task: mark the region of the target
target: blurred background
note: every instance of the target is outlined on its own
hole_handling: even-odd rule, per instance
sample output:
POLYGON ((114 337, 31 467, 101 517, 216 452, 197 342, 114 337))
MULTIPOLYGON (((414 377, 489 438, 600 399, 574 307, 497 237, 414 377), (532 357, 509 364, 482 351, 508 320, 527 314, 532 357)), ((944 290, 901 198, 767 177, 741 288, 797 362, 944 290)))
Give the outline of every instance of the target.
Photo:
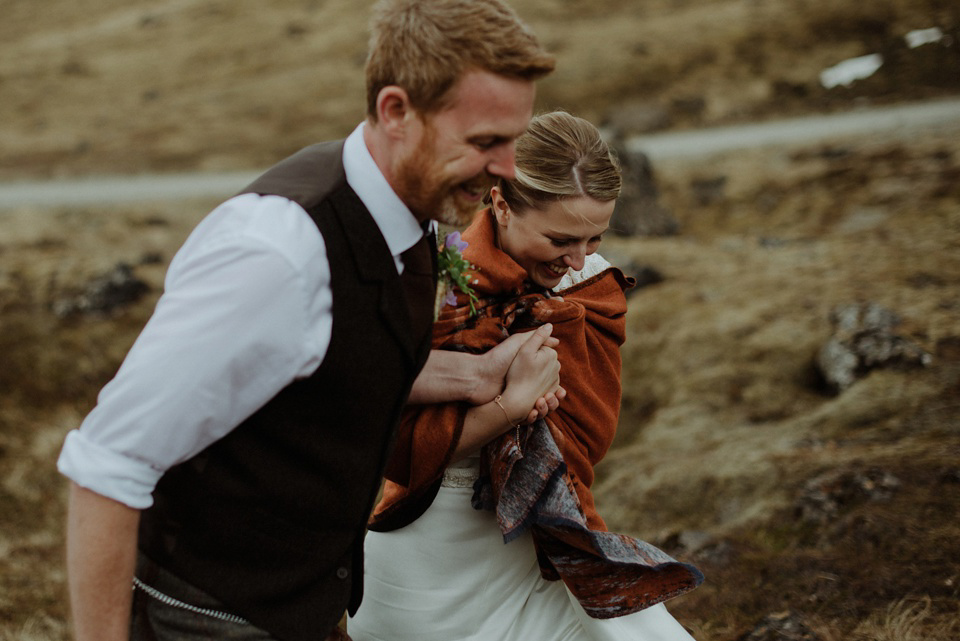
MULTIPOLYGON (((538 85, 538 110, 565 109, 599 124, 618 149, 625 167, 625 191, 600 252, 639 281, 630 296, 620 429, 614 446, 598 470, 597 505, 612 529, 644 538, 704 570, 705 585, 667 605, 699 641, 955 640, 960 637, 960 203, 960 5, 946 0, 512 0, 512 4, 558 59, 557 71, 538 85)), ((45 0, 4 0, 0 34, 0 640, 63 640, 69 636, 62 549, 66 483, 54 467, 64 435, 81 421, 153 310, 168 262, 191 229, 218 201, 244 186, 245 179, 309 143, 346 136, 363 116, 366 27, 371 2, 351 0, 45 0)))

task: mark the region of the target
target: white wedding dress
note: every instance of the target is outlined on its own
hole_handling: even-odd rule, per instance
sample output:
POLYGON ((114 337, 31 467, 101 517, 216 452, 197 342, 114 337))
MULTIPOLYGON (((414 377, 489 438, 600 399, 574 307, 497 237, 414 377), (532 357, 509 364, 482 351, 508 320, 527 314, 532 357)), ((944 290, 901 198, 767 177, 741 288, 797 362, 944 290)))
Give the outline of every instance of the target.
POLYGON ((662 604, 626 616, 609 619, 589 618, 561 581, 547 581, 541 578, 531 535, 526 534, 505 545, 493 512, 475 510, 470 502, 477 473, 476 459, 470 459, 449 469, 434 503, 419 519, 404 528, 386 533, 369 532, 365 544, 366 565, 363 601, 355 617, 348 619, 347 628, 353 641, 694 641, 662 604))

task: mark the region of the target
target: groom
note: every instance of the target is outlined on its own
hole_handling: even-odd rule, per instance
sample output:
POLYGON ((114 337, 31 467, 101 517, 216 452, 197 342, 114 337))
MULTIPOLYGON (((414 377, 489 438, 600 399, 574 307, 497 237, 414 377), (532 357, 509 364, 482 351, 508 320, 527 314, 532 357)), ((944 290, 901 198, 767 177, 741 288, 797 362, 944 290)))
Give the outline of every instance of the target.
MULTIPOLYGON (((435 273, 433 237, 423 231, 431 219, 462 225, 496 177, 513 178, 514 140, 523 132, 532 113, 535 80, 553 70, 553 59, 501 0, 383 0, 375 7, 367 65, 367 119, 344 141, 315 144, 279 164, 203 220, 171 263, 157 310, 82 426, 68 434, 58 465, 71 482, 66 564, 77 640, 204 638, 314 640, 333 632, 345 608, 354 611, 362 597, 362 533, 377 491, 398 415, 428 355, 435 273)), ((547 331, 483 357, 432 356, 415 389, 419 399, 494 397, 513 358, 556 366, 547 331)))

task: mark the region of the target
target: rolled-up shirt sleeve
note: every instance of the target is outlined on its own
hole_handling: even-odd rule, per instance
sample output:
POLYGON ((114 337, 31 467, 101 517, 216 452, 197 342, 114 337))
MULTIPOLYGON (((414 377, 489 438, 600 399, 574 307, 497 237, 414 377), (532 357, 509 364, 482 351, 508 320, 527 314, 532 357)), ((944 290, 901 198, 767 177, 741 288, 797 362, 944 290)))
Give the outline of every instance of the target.
POLYGON ((236 427, 291 382, 314 372, 326 354, 332 323, 332 298, 325 246, 316 225, 297 204, 278 197, 247 195, 229 200, 204 220, 171 263, 165 286, 154 313, 114 377, 101 391, 97 404, 78 429, 68 434, 57 465, 62 473, 81 486, 135 508, 144 509, 152 504, 151 493, 164 471, 187 460, 236 427))

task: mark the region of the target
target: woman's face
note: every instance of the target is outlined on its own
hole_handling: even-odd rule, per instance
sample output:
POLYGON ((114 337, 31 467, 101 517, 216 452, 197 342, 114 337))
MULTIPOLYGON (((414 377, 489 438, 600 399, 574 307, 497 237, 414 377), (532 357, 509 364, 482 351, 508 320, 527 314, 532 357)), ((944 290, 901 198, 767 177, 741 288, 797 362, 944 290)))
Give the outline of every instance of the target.
POLYGON ((500 248, 527 271, 530 280, 546 288, 556 287, 568 269, 579 270, 583 268, 586 256, 594 253, 600 244, 603 233, 607 230, 615 205, 615 201, 600 202, 584 195, 554 202, 541 209, 529 209, 518 215, 507 205, 498 188, 491 189, 492 205, 498 223, 498 237, 500 248))

